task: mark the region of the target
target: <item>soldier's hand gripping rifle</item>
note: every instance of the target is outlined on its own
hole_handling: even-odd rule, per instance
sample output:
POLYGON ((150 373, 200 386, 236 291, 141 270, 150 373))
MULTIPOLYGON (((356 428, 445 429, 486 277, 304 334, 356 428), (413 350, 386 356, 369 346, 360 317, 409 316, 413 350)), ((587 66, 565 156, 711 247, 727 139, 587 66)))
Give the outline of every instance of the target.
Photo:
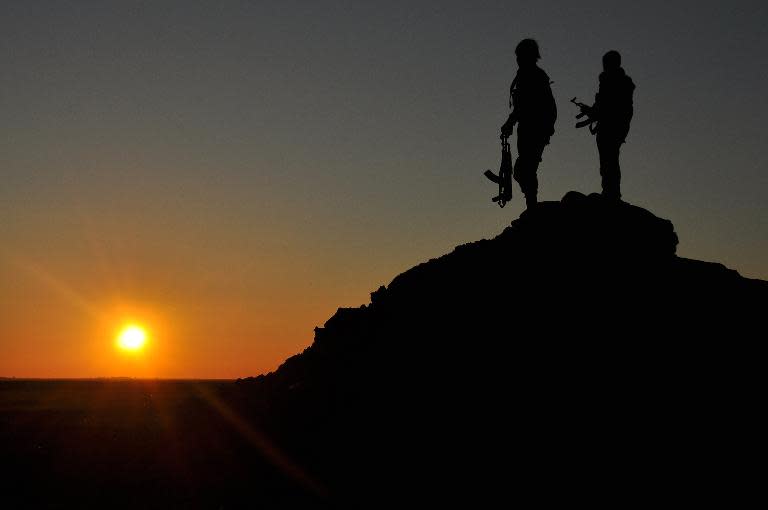
MULTIPOLYGON (((484 172, 485 177, 498 185, 498 194, 491 200, 503 208, 512 198, 512 163, 509 143, 508 139, 513 133, 514 126, 517 121, 516 112, 513 110, 501 128, 501 132, 500 136, 502 148, 502 157, 498 176, 489 169, 484 172)), ((514 99, 515 89, 518 78, 516 76, 510 87, 510 93, 509 106, 511 109, 514 105, 514 99)))
POLYGON ((598 120, 596 117, 596 112, 594 111, 594 107, 578 101, 577 101, 575 96, 569 101, 571 102, 580 108, 580 113, 576 116, 576 120, 586 116, 587 118, 576 123, 575 128, 581 128, 589 125, 590 134, 595 134, 596 130, 595 124, 598 120))

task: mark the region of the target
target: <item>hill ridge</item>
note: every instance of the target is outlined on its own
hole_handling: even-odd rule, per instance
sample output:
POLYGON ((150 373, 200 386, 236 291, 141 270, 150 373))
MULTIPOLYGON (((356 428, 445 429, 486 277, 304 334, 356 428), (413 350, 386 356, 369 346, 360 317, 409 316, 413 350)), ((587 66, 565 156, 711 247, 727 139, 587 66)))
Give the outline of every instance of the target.
MULTIPOLYGON (((460 494, 472 499, 490 480, 513 475, 492 466, 512 436, 529 438, 517 447, 516 482, 530 495, 556 480, 573 491, 598 491, 595 479, 611 480, 617 490, 632 491, 654 455, 665 456, 676 448, 667 434, 656 431, 638 445, 626 440, 644 432, 647 423, 624 421, 607 431, 602 424, 640 412, 646 419, 667 419, 676 429, 696 426, 696 441, 738 425, 745 432, 737 441, 752 437, 745 407, 755 396, 757 364, 762 347, 755 335, 768 294, 768 282, 744 278, 724 265, 677 257, 678 237, 671 222, 634 205, 570 191, 560 202, 544 202, 519 217, 498 236, 460 245, 449 253, 414 266, 371 293, 371 302, 356 308, 341 308, 320 328, 316 328, 313 345, 286 360, 274 373, 238 380, 277 439, 344 499, 384 491, 394 499, 407 493, 434 494, 446 486, 461 487, 460 494), (586 454, 584 440, 593 450, 581 468, 567 477, 541 456, 567 464, 586 454), (711 408, 727 413, 712 418, 711 408), (618 450, 624 453, 619 461, 611 456, 618 450)), ((686 438, 691 478, 735 480, 736 472, 723 471, 737 459, 724 453, 702 462, 686 438)))

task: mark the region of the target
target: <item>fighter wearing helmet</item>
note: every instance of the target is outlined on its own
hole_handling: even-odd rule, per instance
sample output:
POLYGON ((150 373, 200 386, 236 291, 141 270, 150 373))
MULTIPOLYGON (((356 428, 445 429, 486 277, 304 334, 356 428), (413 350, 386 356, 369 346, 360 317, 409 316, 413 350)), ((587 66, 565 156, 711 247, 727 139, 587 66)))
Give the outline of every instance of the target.
POLYGON ((501 135, 505 138, 512 134, 514 125, 518 125, 517 145, 518 155, 514 165, 513 176, 519 184, 526 199, 526 205, 529 209, 537 203, 538 186, 537 171, 544 149, 553 133, 557 114, 556 104, 553 96, 548 75, 536 63, 541 58, 537 42, 532 39, 522 39, 515 49, 518 71, 510 87, 510 106, 514 108, 507 120, 501 128, 501 135))

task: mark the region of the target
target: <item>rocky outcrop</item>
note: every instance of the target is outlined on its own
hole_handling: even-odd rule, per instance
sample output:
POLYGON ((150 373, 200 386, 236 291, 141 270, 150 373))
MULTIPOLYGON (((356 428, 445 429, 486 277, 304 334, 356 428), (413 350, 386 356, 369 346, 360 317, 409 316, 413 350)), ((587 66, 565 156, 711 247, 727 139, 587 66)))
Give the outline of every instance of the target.
POLYGON ((501 501, 618 501, 655 501, 671 488, 680 495, 706 489, 711 500, 732 497, 737 478, 747 476, 744 452, 753 446, 761 421, 754 418, 762 354, 761 313, 768 301, 768 282, 747 279, 721 265, 676 257, 678 239, 671 222, 633 205, 570 192, 559 202, 545 202, 526 212, 494 239, 474 242, 408 270, 371 294, 371 302, 358 308, 341 309, 315 332, 315 343, 270 374, 239 381, 277 442, 328 486, 338 502, 395 502, 407 496, 438 504, 464 499, 475 506, 501 501))

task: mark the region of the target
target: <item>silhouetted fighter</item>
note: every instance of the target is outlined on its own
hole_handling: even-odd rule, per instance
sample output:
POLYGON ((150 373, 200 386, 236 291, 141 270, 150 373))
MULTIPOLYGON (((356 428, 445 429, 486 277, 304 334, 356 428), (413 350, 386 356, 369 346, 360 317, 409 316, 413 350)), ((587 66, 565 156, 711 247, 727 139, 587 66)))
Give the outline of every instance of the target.
POLYGON ((587 120, 577 123, 576 127, 590 126, 590 131, 595 134, 600 160, 600 172, 602 180, 602 193, 605 197, 617 200, 621 199, 620 184, 621 175, 619 161, 620 147, 625 141, 628 134, 633 113, 633 99, 634 83, 621 66, 621 56, 616 50, 610 50, 603 57, 603 71, 599 77, 599 89, 592 107, 576 102, 574 97, 571 101, 580 106, 581 112, 577 118, 587 115, 587 120))
POLYGON ((510 87, 510 106, 514 108, 507 120, 501 128, 501 134, 504 139, 512 134, 514 125, 518 124, 517 146, 518 156, 514 164, 513 177, 519 184, 526 199, 526 206, 530 208, 537 203, 538 184, 537 171, 544 149, 553 133, 557 114, 556 104, 550 87, 551 83, 547 74, 537 65, 537 61, 541 58, 537 42, 532 39, 524 39, 517 45, 515 52, 518 65, 518 71, 510 87))

